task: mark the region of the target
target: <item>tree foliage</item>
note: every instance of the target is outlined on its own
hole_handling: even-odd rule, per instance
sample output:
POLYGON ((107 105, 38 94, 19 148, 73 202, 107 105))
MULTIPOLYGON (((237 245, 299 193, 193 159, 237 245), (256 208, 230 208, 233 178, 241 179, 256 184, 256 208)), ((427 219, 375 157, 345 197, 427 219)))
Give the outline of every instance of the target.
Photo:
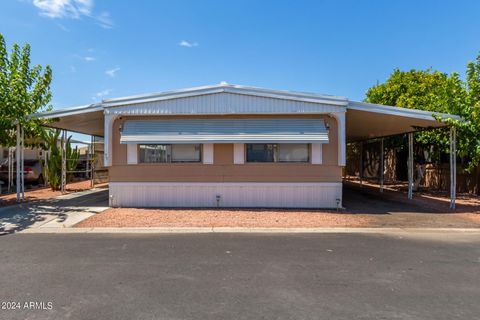
MULTIPOLYGON (((448 74, 430 69, 403 71, 396 68, 385 82, 371 87, 367 92, 365 101, 373 103, 445 113, 455 114, 462 117, 463 121, 441 119, 456 127, 458 132, 457 145, 458 156, 462 157, 470 170, 480 164, 480 119, 479 115, 480 105, 480 54, 475 61, 467 63, 466 77, 465 81, 460 78, 458 73, 448 74)), ((433 147, 440 152, 448 152, 449 144, 448 131, 444 129, 426 131, 416 134, 416 144, 425 147, 433 147)))
POLYGON ((47 65, 44 69, 39 64, 31 67, 30 54, 30 44, 25 44, 22 48, 17 44, 13 44, 10 55, 8 55, 4 37, 0 33, 0 145, 7 146, 13 146, 15 143, 15 124, 17 120, 24 128, 26 144, 35 145, 43 129, 40 125, 42 120, 32 120, 27 117, 30 114, 51 109, 49 105, 51 98, 50 84, 52 79, 52 69, 47 65))

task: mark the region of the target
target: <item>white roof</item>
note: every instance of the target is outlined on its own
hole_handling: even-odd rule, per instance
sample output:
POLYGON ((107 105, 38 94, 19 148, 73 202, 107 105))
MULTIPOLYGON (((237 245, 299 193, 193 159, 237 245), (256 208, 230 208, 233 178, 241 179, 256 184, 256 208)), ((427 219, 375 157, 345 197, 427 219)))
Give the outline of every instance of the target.
MULTIPOLYGON (((236 114, 240 115, 251 114, 330 114, 336 112, 346 112, 347 124, 347 140, 355 140, 379 137, 413 131, 419 128, 441 127, 446 125, 436 119, 433 112, 352 101, 344 97, 320 94, 268 89, 222 83, 217 85, 198 87, 148 94, 109 99, 97 103, 30 115, 33 117, 59 120, 48 125, 65 129, 70 131, 103 136, 104 114, 129 115, 213 115, 236 114)), ((454 115, 435 113, 441 117, 459 119, 461 118, 454 115)))

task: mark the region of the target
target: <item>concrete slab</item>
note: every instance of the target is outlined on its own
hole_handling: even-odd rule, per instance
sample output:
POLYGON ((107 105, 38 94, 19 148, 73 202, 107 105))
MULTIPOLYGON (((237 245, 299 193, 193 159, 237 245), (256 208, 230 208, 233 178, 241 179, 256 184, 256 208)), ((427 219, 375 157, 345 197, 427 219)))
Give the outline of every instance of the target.
POLYGON ((0 209, 0 234, 11 233, 17 232, 28 229, 47 228, 56 228, 69 227, 90 216, 104 210, 108 207, 108 189, 93 189, 91 190, 59 196, 51 199, 20 204, 12 206, 4 207, 0 209))

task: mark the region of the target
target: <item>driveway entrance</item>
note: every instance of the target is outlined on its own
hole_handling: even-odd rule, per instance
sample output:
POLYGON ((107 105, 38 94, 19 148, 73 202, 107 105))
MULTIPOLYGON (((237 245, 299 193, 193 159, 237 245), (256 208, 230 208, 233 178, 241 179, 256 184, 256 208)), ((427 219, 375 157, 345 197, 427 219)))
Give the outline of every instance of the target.
POLYGON ((100 189, 94 189, 60 196, 46 200, 31 202, 0 208, 0 234, 6 234, 20 231, 29 228, 54 228, 69 227, 90 216, 107 209, 108 203, 108 189, 104 188, 100 189))

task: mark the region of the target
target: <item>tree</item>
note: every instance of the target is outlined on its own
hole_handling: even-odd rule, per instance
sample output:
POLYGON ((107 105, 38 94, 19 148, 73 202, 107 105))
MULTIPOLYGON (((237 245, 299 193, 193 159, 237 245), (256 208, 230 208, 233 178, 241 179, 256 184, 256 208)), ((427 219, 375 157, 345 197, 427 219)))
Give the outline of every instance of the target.
POLYGON ((36 112, 50 110, 51 106, 49 104, 52 94, 51 95, 50 85, 52 78, 52 69, 47 65, 44 69, 41 65, 30 66, 30 45, 26 44, 21 48, 17 43, 13 44, 10 56, 8 55, 4 37, 0 33, 0 145, 7 146, 11 146, 15 145, 15 124, 17 120, 23 126, 25 134, 25 140, 27 145, 33 145, 38 144, 38 138, 43 130, 41 126, 42 121, 37 119, 33 120, 28 118, 28 115, 36 112))
MULTIPOLYGON (((455 114, 463 117, 462 121, 447 119, 442 119, 457 128, 458 133, 457 144, 458 157, 459 155, 470 170, 476 167, 480 162, 480 120, 479 116, 480 104, 480 54, 474 62, 469 62, 467 66, 466 81, 462 81, 457 73, 448 74, 429 69, 425 70, 417 70, 403 71, 396 69, 384 83, 373 86, 367 92, 367 102, 438 112, 455 114)), ((427 131, 416 134, 416 144, 425 147, 432 147, 440 152, 447 153, 449 149, 448 131, 442 129, 427 131)))
MULTIPOLYGON (((61 146, 63 142, 63 137, 60 139, 61 129, 47 129, 44 133, 43 139, 46 147, 49 151, 45 165, 42 169, 46 178, 47 176, 48 183, 52 190, 59 190, 61 186, 61 175, 62 161, 61 146)), ((74 150, 71 146, 71 136, 66 139, 66 170, 70 172, 74 171, 78 165, 79 152, 77 146, 74 150)), ((73 174, 67 174, 67 182, 71 181, 73 174)))

